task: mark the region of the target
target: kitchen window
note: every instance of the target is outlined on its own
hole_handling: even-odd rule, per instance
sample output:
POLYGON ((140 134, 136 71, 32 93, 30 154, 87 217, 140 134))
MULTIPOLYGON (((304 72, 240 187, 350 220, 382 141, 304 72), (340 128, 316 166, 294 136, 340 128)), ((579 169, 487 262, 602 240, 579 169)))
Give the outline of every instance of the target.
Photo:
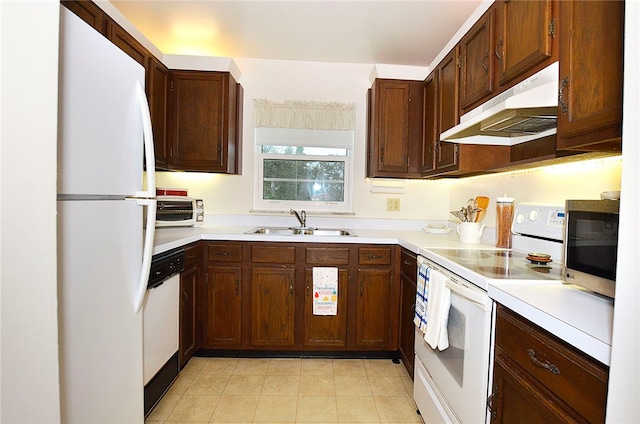
POLYGON ((348 213, 352 212, 352 165, 353 131, 268 128, 256 128, 255 135, 256 143, 254 197, 254 210, 288 211, 293 208, 316 212, 348 213))

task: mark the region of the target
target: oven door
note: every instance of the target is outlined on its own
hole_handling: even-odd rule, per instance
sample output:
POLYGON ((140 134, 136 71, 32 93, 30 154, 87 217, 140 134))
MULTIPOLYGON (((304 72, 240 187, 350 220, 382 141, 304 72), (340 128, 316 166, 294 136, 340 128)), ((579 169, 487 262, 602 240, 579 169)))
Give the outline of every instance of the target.
MULTIPOLYGON (((491 319, 493 304, 486 292, 467 282, 462 282, 458 280, 447 286, 451 287, 451 303, 448 323, 449 347, 443 351, 432 349, 424 340, 424 334, 416 328, 415 354, 418 361, 414 378, 414 397, 424 396, 420 392, 429 394, 438 411, 446 412, 446 416, 431 421, 440 422, 481 423, 486 421, 486 401, 490 367, 489 363, 491 328, 491 319), (426 383, 430 387, 421 387, 426 383)), ((425 401, 416 398, 417 408, 425 401)))

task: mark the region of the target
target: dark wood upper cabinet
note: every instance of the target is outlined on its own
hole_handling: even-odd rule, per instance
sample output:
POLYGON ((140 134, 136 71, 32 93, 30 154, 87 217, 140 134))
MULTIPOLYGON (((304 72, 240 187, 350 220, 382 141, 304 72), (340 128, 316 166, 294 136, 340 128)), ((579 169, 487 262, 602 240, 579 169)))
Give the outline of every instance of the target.
POLYGON ((74 13, 100 33, 106 36, 107 26, 107 22, 108 18, 100 8, 91 1, 62 0, 61 4, 74 13))
POLYGON ((498 83, 502 86, 522 79, 531 75, 557 58, 557 54, 554 50, 554 40, 557 36, 559 22, 557 16, 558 0, 521 1, 511 0, 502 0, 496 4, 497 27, 494 53, 496 60, 498 75, 498 83))
POLYGON ((562 1, 561 6, 561 29, 559 106, 558 115, 558 149, 621 151, 622 100, 623 90, 623 71, 624 1, 562 1))
POLYGON ((143 66, 148 73, 148 62, 151 54, 147 49, 125 30, 119 25, 112 20, 107 20, 107 37, 117 46, 137 62, 143 66))
POLYGON ((474 105, 491 94, 494 90, 494 10, 492 6, 479 20, 463 38, 459 43, 460 49, 460 106, 462 110, 470 109, 474 105))
POLYGON ((440 134, 458 124, 459 120, 459 69, 458 65, 459 47, 456 46, 441 62, 438 66, 437 93, 437 105, 439 128, 437 136, 438 140, 435 150, 435 167, 437 171, 455 169, 458 164, 458 149, 459 145, 447 142, 440 142, 440 134))
POLYGON ((436 69, 424 80, 424 104, 423 111, 424 115, 422 156, 421 173, 426 175, 435 170, 435 156, 436 148, 439 138, 438 105, 438 69, 436 69))
POLYGON ((411 178, 420 177, 422 143, 423 81, 383 79, 376 79, 370 91, 369 104, 369 135, 368 177, 390 177, 411 178))
POLYGON ((169 165, 169 159, 167 139, 167 114, 169 74, 169 70, 159 61, 154 57, 152 57, 149 64, 147 91, 154 139, 156 167, 158 169, 168 169, 169 165))
POLYGON ((227 72, 177 71, 170 71, 169 103, 169 126, 170 160, 171 168, 180 170, 231 173, 236 173, 236 158, 238 137, 236 137, 237 91, 237 84, 233 77, 227 72))

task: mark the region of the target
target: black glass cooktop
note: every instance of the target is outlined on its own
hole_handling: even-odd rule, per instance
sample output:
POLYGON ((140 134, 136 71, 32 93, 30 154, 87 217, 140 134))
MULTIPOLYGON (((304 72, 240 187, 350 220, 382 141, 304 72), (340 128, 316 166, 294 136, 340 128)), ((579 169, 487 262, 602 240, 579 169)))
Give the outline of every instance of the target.
POLYGON ((553 262, 540 264, 529 261, 523 253, 507 250, 453 249, 429 249, 434 253, 483 276, 490 279, 513 280, 562 280, 562 270, 560 264, 553 262))

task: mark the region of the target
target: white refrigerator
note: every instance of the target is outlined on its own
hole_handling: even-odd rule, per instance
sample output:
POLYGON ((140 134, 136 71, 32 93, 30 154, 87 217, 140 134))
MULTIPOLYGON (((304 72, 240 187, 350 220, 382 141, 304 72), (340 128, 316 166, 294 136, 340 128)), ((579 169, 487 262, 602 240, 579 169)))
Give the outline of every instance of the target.
POLYGON ((144 93, 145 69, 70 11, 61 6, 58 160, 58 276, 61 406, 62 422, 76 423, 99 422, 118 423, 143 422, 143 332, 141 308, 145 295, 151 258, 155 223, 155 174, 153 144, 148 104, 144 93), (147 189, 143 191, 143 157, 146 157, 147 189))

